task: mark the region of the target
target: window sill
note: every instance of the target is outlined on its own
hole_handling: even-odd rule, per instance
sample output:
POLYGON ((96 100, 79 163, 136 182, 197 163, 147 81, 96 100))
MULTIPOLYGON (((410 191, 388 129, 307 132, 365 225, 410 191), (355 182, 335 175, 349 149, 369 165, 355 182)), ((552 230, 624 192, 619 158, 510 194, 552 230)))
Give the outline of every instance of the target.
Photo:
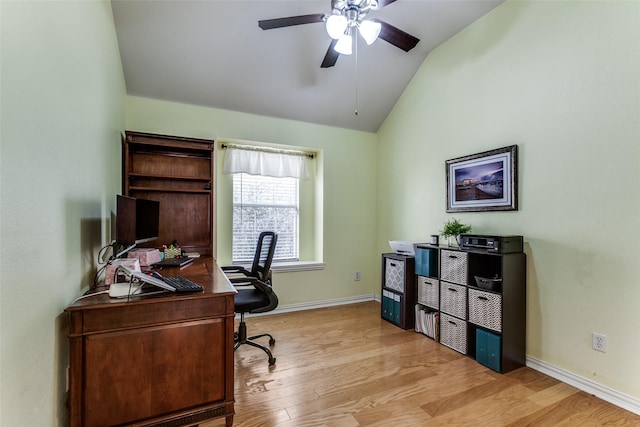
POLYGON ((281 262, 272 264, 271 269, 274 272, 293 272, 302 271, 323 270, 325 267, 325 263, 316 261, 296 261, 294 262, 281 262))

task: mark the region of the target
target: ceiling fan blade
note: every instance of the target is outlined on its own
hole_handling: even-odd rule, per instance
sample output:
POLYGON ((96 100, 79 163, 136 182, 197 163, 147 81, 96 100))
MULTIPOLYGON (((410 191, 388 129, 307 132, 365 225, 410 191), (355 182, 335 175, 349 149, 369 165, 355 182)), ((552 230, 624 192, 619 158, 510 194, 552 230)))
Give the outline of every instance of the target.
POLYGON ((325 17, 325 15, 321 13, 317 14, 303 15, 288 17, 264 20, 260 20, 258 23, 259 27, 265 30, 312 23, 323 22, 325 17))
POLYGON ((339 56, 339 54, 334 48, 337 42, 337 40, 332 40, 321 65, 321 68, 326 68, 333 67, 336 63, 337 60, 339 56))
POLYGON ((376 19, 371 20, 377 22, 382 25, 379 37, 380 38, 397 47, 407 52, 416 46, 420 40, 417 38, 383 21, 376 19))
POLYGON ((379 9, 386 6, 391 3, 395 2, 397 0, 378 0, 378 9, 379 9))

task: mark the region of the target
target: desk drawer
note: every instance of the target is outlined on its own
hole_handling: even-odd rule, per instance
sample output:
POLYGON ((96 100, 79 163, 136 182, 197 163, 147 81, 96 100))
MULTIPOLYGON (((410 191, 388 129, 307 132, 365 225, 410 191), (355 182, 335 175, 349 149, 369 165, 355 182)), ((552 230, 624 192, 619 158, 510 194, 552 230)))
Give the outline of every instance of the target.
POLYGON ((169 297, 163 302, 153 300, 153 303, 131 302, 124 306, 103 306, 99 309, 85 310, 83 314, 83 333, 103 332, 122 329, 199 319, 225 316, 226 298, 177 299, 169 297))

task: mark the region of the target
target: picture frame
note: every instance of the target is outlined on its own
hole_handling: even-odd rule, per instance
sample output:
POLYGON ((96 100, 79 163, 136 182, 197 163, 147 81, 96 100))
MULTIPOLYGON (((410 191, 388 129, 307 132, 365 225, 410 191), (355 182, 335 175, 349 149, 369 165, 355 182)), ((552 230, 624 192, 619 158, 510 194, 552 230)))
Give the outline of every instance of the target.
POLYGON ((473 212, 518 210, 517 175, 517 144, 462 157, 446 160, 446 212, 473 212))

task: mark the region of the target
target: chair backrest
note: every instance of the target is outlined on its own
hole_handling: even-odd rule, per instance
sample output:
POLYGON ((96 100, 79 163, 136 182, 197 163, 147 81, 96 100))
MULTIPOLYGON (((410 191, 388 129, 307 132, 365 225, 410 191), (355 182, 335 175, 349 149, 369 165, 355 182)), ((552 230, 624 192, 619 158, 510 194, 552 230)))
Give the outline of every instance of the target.
POLYGON ((278 235, 274 232, 270 231, 260 232, 257 244, 250 275, 257 278, 262 281, 270 284, 271 280, 270 270, 275 251, 278 235))

